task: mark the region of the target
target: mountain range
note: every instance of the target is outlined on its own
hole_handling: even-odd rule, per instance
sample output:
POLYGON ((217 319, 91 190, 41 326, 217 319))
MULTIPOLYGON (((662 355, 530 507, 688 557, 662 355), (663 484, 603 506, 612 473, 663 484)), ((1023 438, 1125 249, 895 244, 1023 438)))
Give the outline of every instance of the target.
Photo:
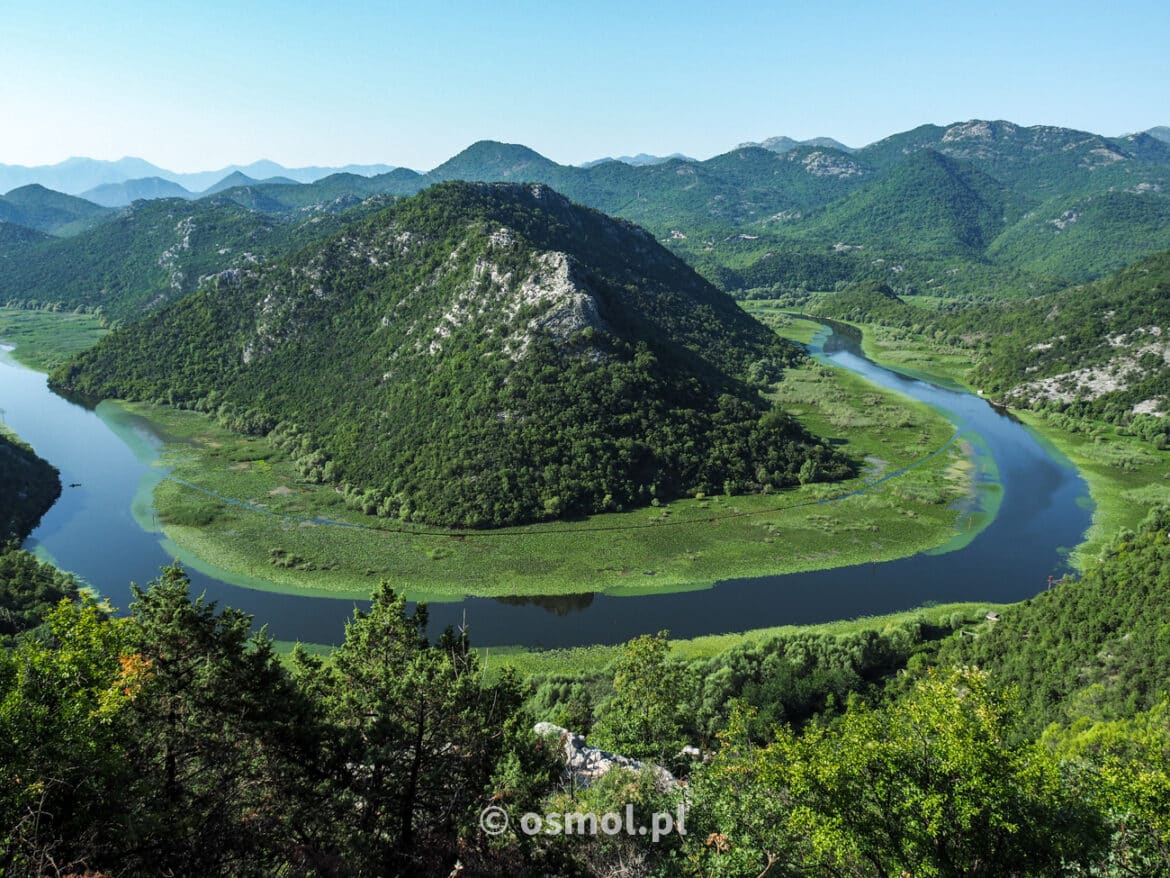
POLYGON ((675 159, 685 161, 697 161, 692 158, 681 153, 673 153, 666 156, 662 156, 640 153, 632 156, 607 157, 583 163, 579 167, 590 168, 603 163, 615 161, 630 165, 637 166, 660 164, 675 159))
MULTIPOLYGON (((329 167, 310 166, 297 168, 287 168, 275 162, 262 160, 246 165, 232 165, 221 169, 187 173, 172 172, 139 158, 127 157, 114 161, 108 161, 74 156, 54 165, 30 166, 0 164, 0 193, 31 184, 37 184, 66 194, 91 196, 96 189, 100 198, 104 192, 100 187, 154 179, 176 184, 189 193, 201 193, 235 172, 241 173, 252 179, 283 177, 302 183, 309 183, 335 173, 345 173, 367 176, 386 173, 394 169, 393 165, 378 164, 329 167)), ((161 197, 183 194, 173 190, 161 197)), ((132 187, 146 191, 149 187, 132 187)))
MULTIPOLYGON (((280 177, 299 183, 311 183, 335 173, 371 177, 391 172, 397 166, 384 164, 354 164, 336 167, 312 166, 289 168, 269 160, 260 160, 247 165, 232 165, 216 170, 182 173, 167 170, 140 158, 128 157, 113 161, 73 157, 52 165, 30 166, 0 163, 0 193, 34 183, 67 194, 80 195, 105 206, 120 206, 138 198, 187 196, 180 190, 162 186, 160 181, 175 184, 189 194, 207 194, 211 187, 237 172, 253 180, 264 180, 280 177), (128 184, 129 201, 122 201, 118 190, 107 187, 128 184)), ((846 153, 859 152, 830 137, 821 137, 799 140, 784 136, 773 136, 757 142, 749 141, 738 144, 737 149, 756 147, 779 153, 788 152, 800 146, 823 147, 846 153)), ((678 152, 667 155, 638 154, 603 158, 584 163, 579 166, 586 169, 609 162, 638 166, 661 164, 673 160, 692 162, 698 161, 678 152)), ((1164 142, 1170 142, 1170 126, 1156 126, 1143 133, 1164 142)), ((899 137, 895 135, 877 143, 886 143, 899 137)), ((1009 123, 971 123, 978 124, 1005 125, 1009 123)), ((939 126, 923 126, 919 131, 939 126)))
MULTIPOLYGON (((801 289, 827 289, 860 279, 888 283, 902 293, 927 292, 939 295, 1029 295, 1096 278, 1170 244, 1170 144, 1146 133, 1114 138, 1068 129, 976 120, 947 126, 924 125, 848 153, 826 146, 798 145, 782 153, 751 145, 701 162, 678 159, 637 166, 611 160, 588 168, 561 165, 522 145, 481 140, 424 175, 403 167, 370 177, 339 172, 304 185, 286 177, 259 179, 235 171, 198 199, 160 198, 113 210, 39 187, 23 187, 0 200, 1 248, 7 262, 0 276, 0 300, 102 308, 114 320, 194 290, 200 278, 280 256, 291 241, 303 244, 335 230, 354 211, 368 213, 445 180, 544 183, 576 202, 640 224, 719 287, 740 295, 773 295, 801 289), (44 239, 43 235, 74 236, 65 242, 44 239)), ((158 177, 146 188, 167 191, 158 177)))

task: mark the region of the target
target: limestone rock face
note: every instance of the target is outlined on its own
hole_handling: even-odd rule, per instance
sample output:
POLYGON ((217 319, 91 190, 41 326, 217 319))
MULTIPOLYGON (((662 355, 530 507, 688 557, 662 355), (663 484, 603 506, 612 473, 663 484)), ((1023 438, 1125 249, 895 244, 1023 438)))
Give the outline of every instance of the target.
POLYGON ((655 773, 659 788, 665 791, 679 787, 679 782, 672 773, 659 766, 643 762, 589 746, 584 737, 551 723, 541 722, 534 727, 535 734, 543 738, 555 738, 559 741, 566 763, 566 771, 577 787, 586 788, 613 769, 621 768, 637 772, 650 771, 655 773))

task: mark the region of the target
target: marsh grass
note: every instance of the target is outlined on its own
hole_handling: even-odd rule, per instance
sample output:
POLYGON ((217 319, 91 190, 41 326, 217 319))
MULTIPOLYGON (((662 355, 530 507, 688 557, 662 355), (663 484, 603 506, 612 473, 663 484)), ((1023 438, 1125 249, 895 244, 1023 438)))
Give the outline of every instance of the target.
POLYGON ((109 330, 101 325, 99 318, 93 315, 62 312, 0 308, 0 341, 16 346, 11 356, 19 362, 37 371, 48 372, 73 355, 95 345, 109 330))
MULTIPOLYGON (((867 616, 818 624, 777 626, 670 641, 670 653, 673 658, 691 660, 712 658, 737 647, 779 636, 814 634, 844 637, 869 631, 886 632, 902 628, 909 622, 919 620, 938 628, 955 627, 958 621, 974 626, 980 623, 989 611, 1002 611, 1006 605, 968 602, 931 605, 885 615, 867 616)), ((587 646, 546 650, 517 646, 475 648, 479 654, 484 674, 493 679, 509 667, 525 677, 600 672, 608 668, 620 654, 622 645, 591 645, 587 646)), ((301 643, 301 647, 311 654, 327 657, 335 647, 329 644, 301 643)), ((289 657, 297 643, 278 640, 274 645, 281 657, 289 657)))
MULTIPOLYGON (((974 363, 972 353, 950 344, 930 338, 912 328, 890 327, 878 324, 840 321, 861 330, 861 345, 864 353, 874 362, 907 375, 944 386, 970 390, 968 375, 974 363)), ((795 317, 790 314, 792 305, 766 299, 743 303, 746 309, 780 335, 806 345, 822 327, 819 323, 795 317)), ((908 301, 919 298, 926 300, 917 304, 931 308, 937 303, 930 297, 909 297, 908 301)))

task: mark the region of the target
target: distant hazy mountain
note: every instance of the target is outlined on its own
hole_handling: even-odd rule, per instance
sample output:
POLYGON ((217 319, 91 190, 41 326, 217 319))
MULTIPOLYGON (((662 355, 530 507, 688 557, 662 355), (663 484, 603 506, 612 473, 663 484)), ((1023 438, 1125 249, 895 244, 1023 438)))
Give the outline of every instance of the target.
POLYGON ((150 200, 170 197, 189 198, 194 197, 193 193, 177 183, 158 177, 149 177, 117 183, 106 183, 82 193, 82 197, 99 205, 112 208, 126 206, 137 200, 146 199, 150 200))
POLYGON ((1155 138, 1164 142, 1170 143, 1170 127, 1164 126, 1157 126, 1146 131, 1145 133, 1155 138))
POLYGON ((673 160, 679 160, 692 162, 697 160, 680 153, 673 153, 667 156, 660 156, 642 153, 633 156, 607 157, 583 163, 579 167, 588 169, 607 162, 619 162, 633 166, 644 166, 661 164, 673 160))
POLYGON ((853 149, 831 138, 825 137, 818 137, 806 140, 797 140, 784 136, 769 137, 761 142, 746 142, 738 145, 737 149, 756 147, 765 149, 776 153, 783 154, 801 146, 824 147, 830 148, 847 153, 853 152, 853 149))
POLYGON ((295 182, 308 183, 336 173, 348 173, 364 177, 391 172, 395 166, 379 164, 369 165, 352 165, 336 168, 314 166, 291 169, 265 159, 248 165, 234 165, 216 170, 190 173, 178 173, 162 168, 140 158, 127 157, 116 161, 108 161, 75 157, 56 164, 32 167, 0 164, 0 192, 32 184, 38 184, 55 191, 76 195, 84 194, 100 186, 156 178, 178 184, 191 192, 202 192, 234 172, 239 172, 255 180, 283 177, 295 182))
POLYGON ((285 176, 275 176, 265 179, 257 179, 249 176, 240 171, 234 171, 199 193, 199 197, 204 197, 222 192, 237 187, 244 187, 278 185, 298 185, 298 182, 285 176))
POLYGON ((75 157, 53 165, 30 167, 0 164, 0 192, 34 184, 63 193, 77 195, 104 184, 123 182, 127 180, 155 176, 174 179, 173 175, 150 163, 138 158, 124 158, 117 161, 100 161, 87 158, 75 157))

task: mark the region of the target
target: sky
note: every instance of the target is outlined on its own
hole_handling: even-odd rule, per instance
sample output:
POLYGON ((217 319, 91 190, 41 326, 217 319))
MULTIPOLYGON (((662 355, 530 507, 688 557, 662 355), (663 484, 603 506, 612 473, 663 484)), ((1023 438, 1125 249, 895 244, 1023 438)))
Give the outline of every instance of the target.
POLYGON ((383 163, 428 170, 480 138, 523 143, 564 164, 640 152, 708 157, 768 136, 830 136, 856 147, 919 125, 985 118, 1064 126, 1114 135, 1170 124, 1170 2, 1135 0, 1124 3, 874 0, 715 2, 492 0, 422 3, 280 0, 130 3, 99 0, 59 0, 53 3, 0 0, 0 164, 51 164, 77 154, 106 160, 135 155, 177 172, 205 170, 267 157, 287 166, 383 163))

